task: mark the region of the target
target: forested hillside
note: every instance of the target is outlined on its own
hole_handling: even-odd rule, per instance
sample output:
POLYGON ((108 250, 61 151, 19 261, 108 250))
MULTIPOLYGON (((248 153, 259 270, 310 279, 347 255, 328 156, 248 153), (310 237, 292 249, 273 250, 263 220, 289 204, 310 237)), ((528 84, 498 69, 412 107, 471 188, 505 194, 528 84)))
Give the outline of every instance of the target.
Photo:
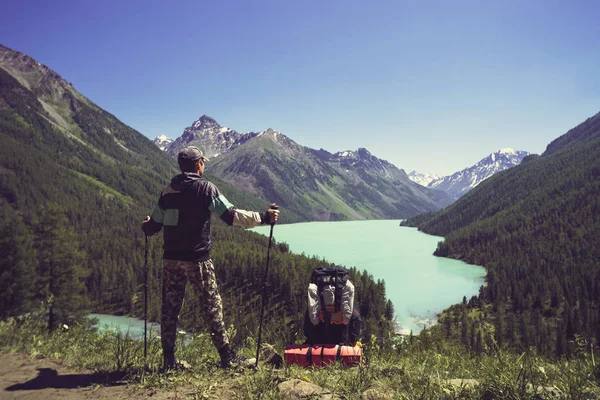
MULTIPOLYGON (((160 192, 177 170, 175 162, 141 134, 90 102, 53 71, 20 53, 0 46, 0 193, 0 224, 2 256, 0 262, 0 318, 42 309, 54 316, 56 325, 62 319, 68 320, 89 310, 116 314, 141 315, 143 308, 144 239, 138 224, 152 209, 160 192)), ((223 291, 227 322, 253 332, 256 324, 262 273, 266 257, 267 239, 255 233, 227 227, 215 218, 212 235, 215 245, 213 256, 223 291)), ((271 317, 266 325, 267 339, 269 334, 285 334, 287 339, 294 334, 304 308, 305 290, 312 268, 324 261, 290 254, 285 244, 277 244, 273 251, 271 317)), ((384 284, 354 270, 360 306, 373 329, 388 330, 389 324, 385 323, 386 305, 384 284)), ((161 239, 159 235, 150 239, 150 301, 149 314, 153 320, 159 313, 162 263, 161 239)), ((265 210, 269 202, 249 195, 218 180, 214 180, 228 198, 239 208, 265 210)), ((202 326, 191 296, 182 321, 186 330, 202 326)), ((282 209, 282 222, 298 221, 299 217, 282 209)))
POLYGON ((600 178, 600 113, 553 142, 542 156, 526 160, 519 166, 500 173, 484 182, 457 202, 440 212, 421 216, 405 223, 428 233, 446 237, 434 254, 485 266, 488 271, 487 284, 478 295, 465 304, 453 307, 441 318, 448 336, 454 336, 482 351, 494 341, 521 349, 534 345, 544 354, 560 356, 569 352, 568 343, 578 336, 589 343, 600 343, 600 178))

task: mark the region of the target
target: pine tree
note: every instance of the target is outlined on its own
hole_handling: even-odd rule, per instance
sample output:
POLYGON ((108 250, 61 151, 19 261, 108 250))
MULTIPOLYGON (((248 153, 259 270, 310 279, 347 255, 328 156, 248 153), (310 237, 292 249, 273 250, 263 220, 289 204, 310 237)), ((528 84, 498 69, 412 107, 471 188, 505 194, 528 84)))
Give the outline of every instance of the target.
POLYGON ((6 201, 0 199, 0 318, 19 315, 30 310, 34 290, 35 268, 35 258, 33 257, 31 233, 20 217, 6 201))
POLYGON ((38 294, 47 305, 48 309, 48 328, 51 332, 61 323, 69 323, 80 318, 86 313, 87 299, 85 292, 83 265, 87 262, 86 254, 80 250, 75 234, 72 228, 68 226, 68 220, 62 207, 54 203, 50 203, 41 210, 41 218, 36 227, 36 246, 38 257, 38 294))

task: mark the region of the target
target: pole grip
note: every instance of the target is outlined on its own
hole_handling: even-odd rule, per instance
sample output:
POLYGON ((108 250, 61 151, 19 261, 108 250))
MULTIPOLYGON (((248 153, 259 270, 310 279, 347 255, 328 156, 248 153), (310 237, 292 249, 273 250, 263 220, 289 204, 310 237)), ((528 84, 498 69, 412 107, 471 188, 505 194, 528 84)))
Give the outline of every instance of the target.
MULTIPOLYGON (((276 204, 272 204, 269 208, 269 209, 278 210, 279 208, 276 204)), ((275 224, 275 222, 274 222, 269 225, 271 225, 271 229, 275 224)), ((271 231, 271 237, 272 235, 272 229, 271 231)))

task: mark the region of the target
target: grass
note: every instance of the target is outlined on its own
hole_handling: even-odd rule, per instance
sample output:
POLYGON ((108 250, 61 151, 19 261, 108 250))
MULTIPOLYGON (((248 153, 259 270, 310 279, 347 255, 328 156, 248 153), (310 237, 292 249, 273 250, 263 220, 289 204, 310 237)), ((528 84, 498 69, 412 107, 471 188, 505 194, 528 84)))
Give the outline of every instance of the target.
POLYGON ((103 195, 107 198, 111 198, 116 197, 120 199, 127 204, 134 204, 134 199, 129 196, 123 194, 92 177, 88 175, 78 172, 73 169, 68 170, 78 177, 96 186, 103 195))
MULTIPOLYGON (((121 372, 131 387, 153 391, 166 390, 191 398, 281 399, 277 384, 292 379, 298 379, 318 385, 343 399, 359 399, 368 390, 386 393, 397 399, 600 399, 600 370, 592 356, 582 349, 576 357, 552 362, 537 355, 534 350, 520 354, 498 349, 491 354, 475 356, 458 344, 446 342, 433 329, 413 338, 391 337, 384 341, 372 338, 371 345, 365 346, 365 362, 360 367, 348 368, 338 365, 320 369, 289 366, 279 369, 263 366, 257 370, 225 370, 218 368, 219 357, 208 335, 197 333, 189 343, 184 344, 182 335, 177 352, 177 358, 186 361, 192 366, 190 370, 162 373, 160 369, 162 358, 159 337, 150 336, 146 360, 143 355, 143 342, 132 338, 126 333, 111 331, 97 333, 87 325, 64 326, 50 335, 44 331, 45 323, 32 314, 18 319, 9 319, 0 323, 0 352, 26 352, 30 357, 43 356, 57 359, 74 368, 108 373, 121 372)), ((254 356, 256 343, 254 337, 247 337, 237 352, 249 357, 254 356)), ((281 352, 283 344, 278 342, 274 347, 281 352)), ((233 327, 229 334, 235 335, 233 327)))

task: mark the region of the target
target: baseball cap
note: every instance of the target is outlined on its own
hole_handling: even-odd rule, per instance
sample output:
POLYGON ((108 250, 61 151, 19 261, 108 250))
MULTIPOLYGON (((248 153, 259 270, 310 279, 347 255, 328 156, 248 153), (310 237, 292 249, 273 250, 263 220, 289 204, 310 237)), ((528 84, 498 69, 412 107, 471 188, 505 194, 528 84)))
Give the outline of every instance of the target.
POLYGON ((209 159, 203 155, 202 151, 200 150, 195 146, 188 146, 180 151, 178 155, 178 161, 196 161, 200 159, 204 161, 209 161, 209 159))

